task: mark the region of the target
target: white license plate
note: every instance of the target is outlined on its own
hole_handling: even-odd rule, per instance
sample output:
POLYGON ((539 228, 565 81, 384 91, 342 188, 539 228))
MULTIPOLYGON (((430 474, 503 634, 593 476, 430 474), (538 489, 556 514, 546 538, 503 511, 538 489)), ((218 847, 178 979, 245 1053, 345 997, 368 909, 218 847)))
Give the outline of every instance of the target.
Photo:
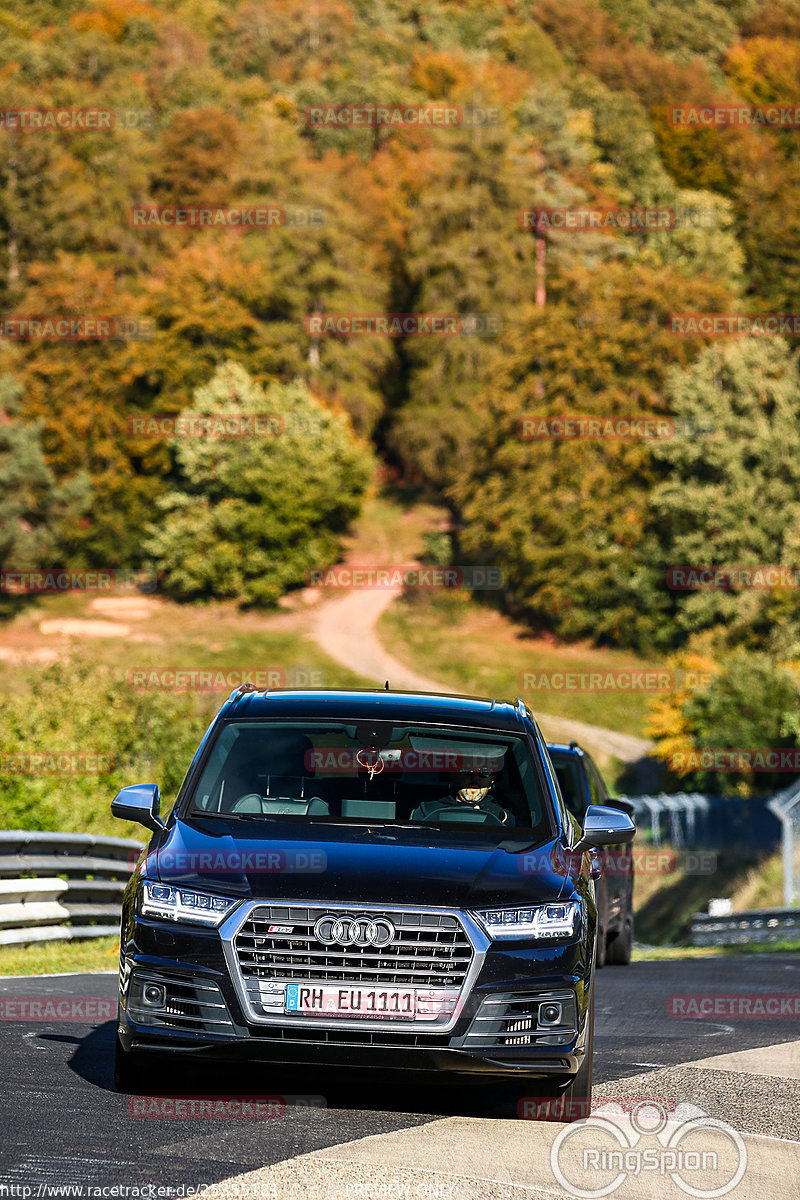
POLYGON ((316 986, 309 984, 288 984, 285 996, 285 1009, 286 1013, 340 1017, 362 1017, 412 1019, 430 1019, 452 1012, 454 1000, 442 993, 410 988, 385 988, 334 986, 316 986))

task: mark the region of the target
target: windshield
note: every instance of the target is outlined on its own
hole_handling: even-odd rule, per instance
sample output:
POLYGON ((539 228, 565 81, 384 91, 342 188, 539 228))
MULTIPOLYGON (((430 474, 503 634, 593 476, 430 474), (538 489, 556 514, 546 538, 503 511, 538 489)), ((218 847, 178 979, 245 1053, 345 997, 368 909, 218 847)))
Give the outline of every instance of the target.
POLYGON ((292 723, 233 721, 221 727, 190 801, 189 815, 362 824, 405 824, 546 834, 550 831, 547 812, 527 742, 520 736, 381 723, 347 724, 326 722, 292 723))

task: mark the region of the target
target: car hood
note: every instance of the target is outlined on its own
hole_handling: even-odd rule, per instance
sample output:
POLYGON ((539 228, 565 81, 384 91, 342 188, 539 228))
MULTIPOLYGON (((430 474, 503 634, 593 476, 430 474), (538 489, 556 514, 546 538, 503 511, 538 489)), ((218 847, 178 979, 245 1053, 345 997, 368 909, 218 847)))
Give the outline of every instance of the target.
POLYGON ((574 875, 556 842, 524 843, 520 838, 504 847, 472 839, 458 832, 386 827, 332 826, 271 822, 267 833, 264 821, 230 821, 203 817, 177 820, 151 843, 144 870, 148 877, 251 899, 298 899, 323 902, 432 905, 444 907, 545 902, 573 892, 574 875))

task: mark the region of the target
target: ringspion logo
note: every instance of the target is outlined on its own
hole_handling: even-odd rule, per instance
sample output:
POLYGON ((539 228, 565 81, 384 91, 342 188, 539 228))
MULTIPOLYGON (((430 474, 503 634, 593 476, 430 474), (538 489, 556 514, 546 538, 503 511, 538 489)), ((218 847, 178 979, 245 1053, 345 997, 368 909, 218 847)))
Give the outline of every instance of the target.
POLYGON ((642 1101, 631 1107, 612 1099, 591 1110, 587 1119, 566 1125, 554 1138, 549 1157, 554 1178, 566 1192, 583 1200, 600 1200, 615 1193, 631 1177, 642 1180, 641 1194, 654 1194, 645 1180, 668 1179, 685 1194, 703 1200, 725 1196, 739 1184, 747 1168, 747 1148, 740 1134, 725 1122, 708 1116, 698 1106, 684 1102, 672 1109, 655 1099, 642 1101))

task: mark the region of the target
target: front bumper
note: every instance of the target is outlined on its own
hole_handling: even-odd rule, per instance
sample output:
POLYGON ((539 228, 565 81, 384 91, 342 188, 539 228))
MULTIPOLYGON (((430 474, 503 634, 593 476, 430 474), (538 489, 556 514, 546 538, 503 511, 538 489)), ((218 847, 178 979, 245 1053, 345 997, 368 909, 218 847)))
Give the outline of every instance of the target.
POLYGON ((135 916, 129 926, 121 950, 119 1034, 125 1050, 167 1051, 220 1059, 456 1073, 477 1076, 568 1076, 576 1073, 582 1063, 590 994, 593 935, 585 930, 580 940, 552 945, 490 941, 466 913, 458 914, 476 951, 453 1013, 435 1030, 364 1018, 275 1017, 255 1019, 225 924, 220 931, 135 916), (562 1003, 563 1021, 558 1027, 539 1028, 538 1006, 546 1001, 562 1003), (144 1001, 147 983, 161 988, 165 1003, 154 1007, 144 1001))

